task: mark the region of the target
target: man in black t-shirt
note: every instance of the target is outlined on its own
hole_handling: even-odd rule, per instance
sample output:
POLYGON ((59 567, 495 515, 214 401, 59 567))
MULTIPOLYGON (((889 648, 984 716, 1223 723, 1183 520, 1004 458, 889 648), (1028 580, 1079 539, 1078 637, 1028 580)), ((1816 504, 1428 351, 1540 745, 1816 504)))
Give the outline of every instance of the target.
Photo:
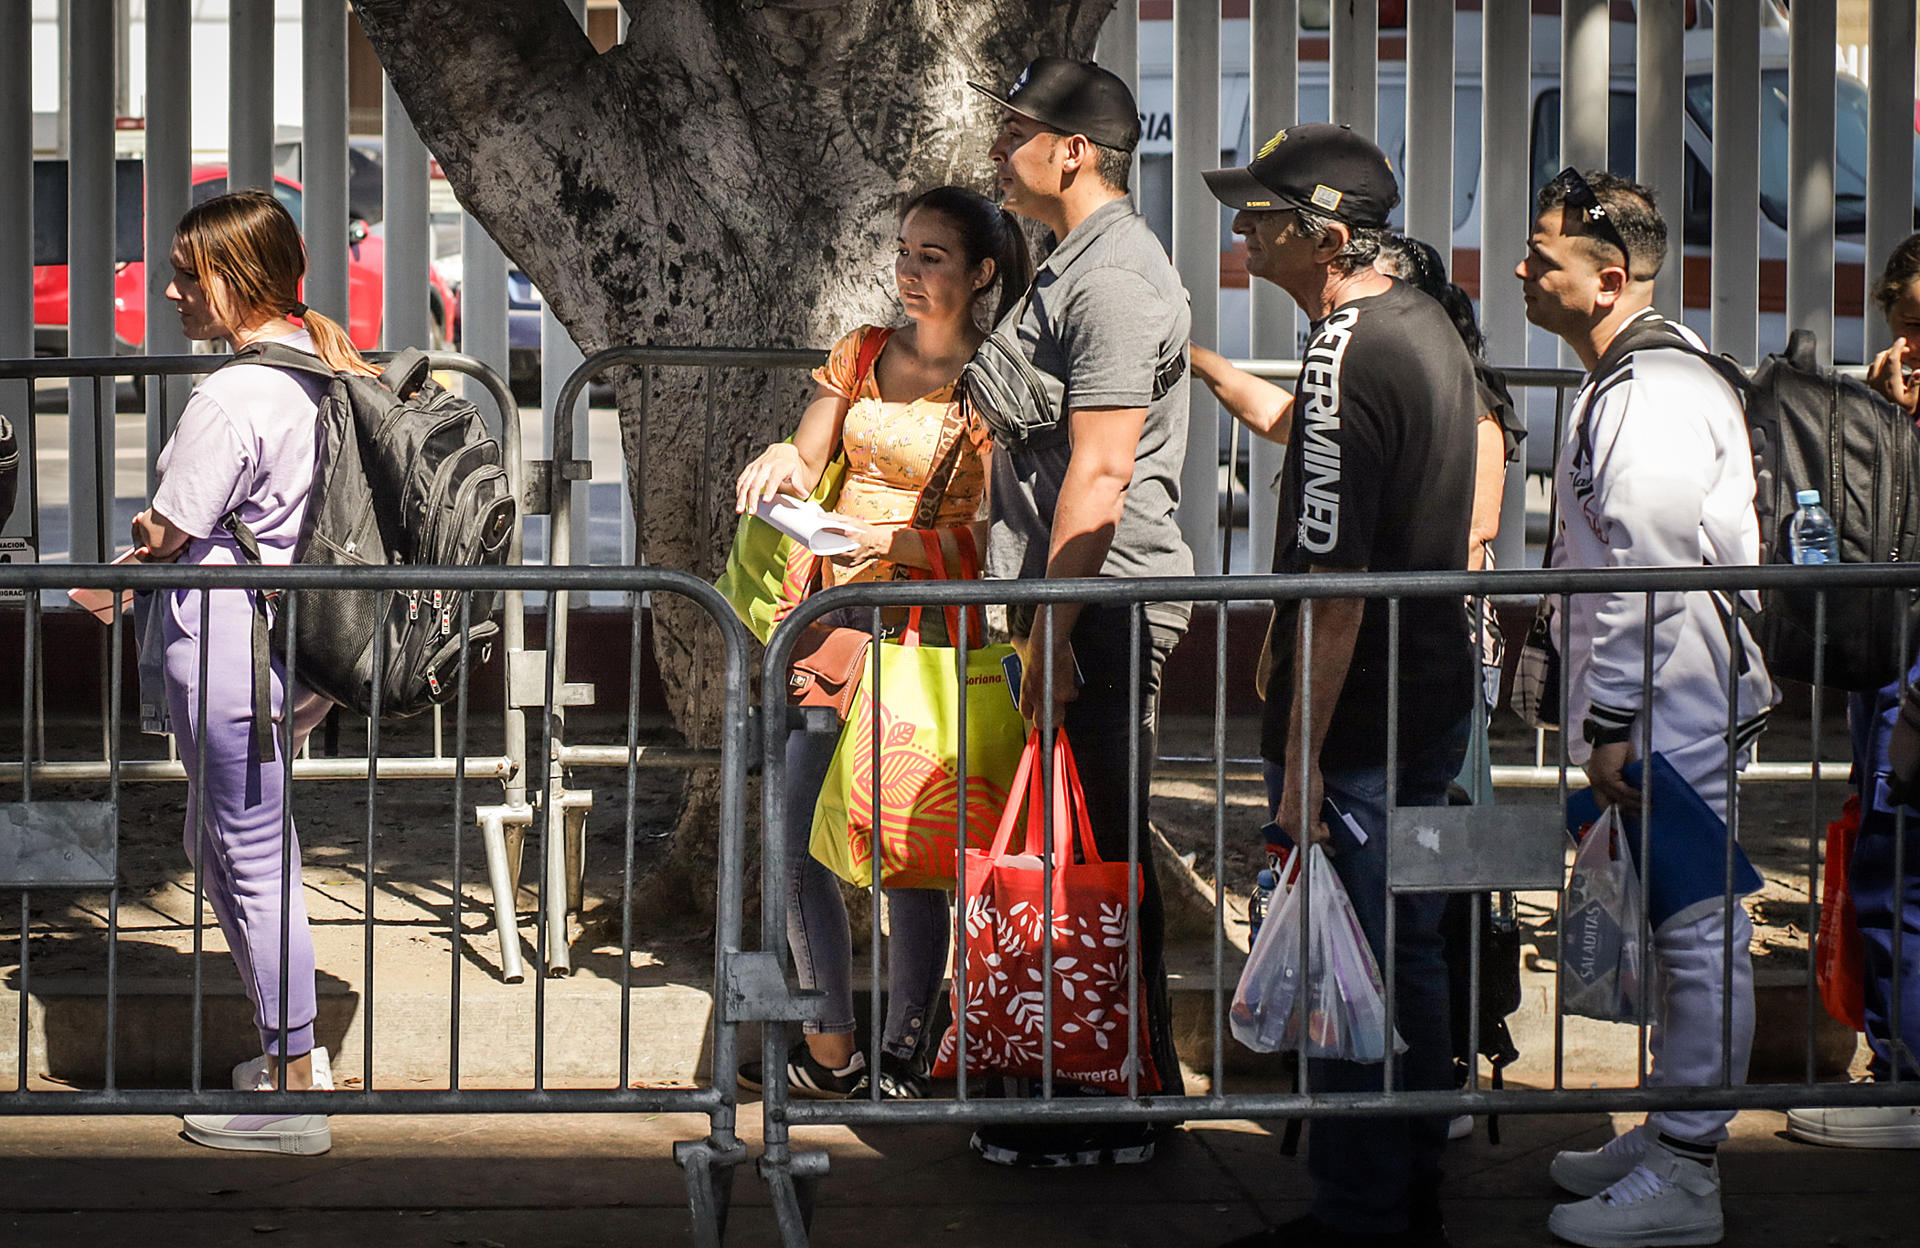
MULTIPOLYGON (((1248 166, 1207 173, 1215 197, 1238 211, 1232 228, 1246 240, 1249 273, 1284 287, 1315 324, 1291 410, 1274 564, 1279 572, 1448 571, 1464 568, 1474 483, 1476 424, 1481 410, 1472 361, 1446 314, 1433 299, 1371 268, 1399 191, 1384 153, 1346 126, 1304 125, 1279 132, 1248 166)), ((1384 600, 1330 598, 1277 603, 1263 737, 1277 821, 1290 836, 1324 843, 1377 957, 1385 949, 1388 717, 1390 611, 1384 600)), ((1314 1184, 1313 1210, 1296 1223, 1236 1244, 1445 1243, 1437 1200, 1447 1119, 1429 1114, 1416 1118, 1320 1119, 1312 1125, 1308 1163, 1314 1184)), ((1397 805, 1440 805, 1464 757, 1473 687, 1472 651, 1463 600, 1458 596, 1403 600, 1399 611, 1397 805)), ((1443 895, 1395 897, 1397 1025, 1408 1046, 1396 1069, 1409 1090, 1451 1086, 1447 988, 1439 926, 1443 895)), ((1314 1091, 1380 1091, 1381 1065, 1316 1060, 1310 1073, 1314 1091)))

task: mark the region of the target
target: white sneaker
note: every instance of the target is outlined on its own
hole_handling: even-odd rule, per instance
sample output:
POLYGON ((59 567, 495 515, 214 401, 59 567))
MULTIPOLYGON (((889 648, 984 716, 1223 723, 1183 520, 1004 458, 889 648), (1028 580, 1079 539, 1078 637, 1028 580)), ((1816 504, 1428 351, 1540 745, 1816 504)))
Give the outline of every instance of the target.
POLYGON ((331 1150, 329 1119, 323 1115, 189 1115, 184 1118, 184 1132, 192 1141, 214 1148, 237 1151, 257 1151, 296 1155, 319 1155, 331 1150))
POLYGON ((1792 1109, 1787 1114, 1788 1134, 1805 1141, 1826 1146, 1878 1149, 1920 1149, 1920 1106, 1860 1106, 1840 1108, 1792 1109))
MULTIPOLYGON (((277 1069, 269 1056, 264 1054, 237 1064, 232 1070, 232 1087, 240 1091, 272 1091, 278 1088, 277 1069)), ((334 1091, 328 1051, 323 1047, 316 1046, 311 1052, 314 1090, 334 1091)))
POLYGON ((1718 1244, 1724 1235, 1719 1178, 1713 1167, 1678 1156, 1655 1143, 1647 1147, 1640 1162, 1624 1178, 1592 1198, 1555 1207, 1550 1214, 1549 1229, 1560 1238, 1590 1248, 1665 1248, 1669 1246, 1718 1244))
POLYGON ((1618 1135, 1599 1149, 1590 1151, 1560 1151, 1550 1165, 1550 1178, 1563 1189, 1581 1197, 1595 1196, 1627 1176, 1641 1160, 1647 1150, 1649 1136, 1644 1123, 1618 1135))

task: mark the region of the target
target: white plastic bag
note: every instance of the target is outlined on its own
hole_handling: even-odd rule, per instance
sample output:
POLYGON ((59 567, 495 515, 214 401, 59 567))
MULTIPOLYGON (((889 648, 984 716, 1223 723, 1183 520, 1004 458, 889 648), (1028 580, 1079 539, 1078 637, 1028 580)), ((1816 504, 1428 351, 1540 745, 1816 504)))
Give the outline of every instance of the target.
MULTIPOLYGON (((1381 973, 1339 877, 1318 844, 1308 849, 1309 888, 1292 887, 1280 909, 1268 918, 1237 989, 1230 1019, 1236 1039, 1259 1052, 1298 1048, 1304 1017, 1308 1057, 1377 1062, 1384 1060, 1386 1048, 1386 1013, 1381 973), (1311 957, 1301 957, 1300 909, 1303 903, 1311 908, 1311 957)), ((1403 1052, 1407 1046, 1395 1032, 1395 1052, 1403 1052)))
POLYGON ((1639 886, 1618 809, 1610 806, 1581 838, 1561 907, 1561 955, 1565 970, 1561 1002, 1564 1013, 1608 1021, 1634 1021, 1640 1016, 1642 923, 1639 886))

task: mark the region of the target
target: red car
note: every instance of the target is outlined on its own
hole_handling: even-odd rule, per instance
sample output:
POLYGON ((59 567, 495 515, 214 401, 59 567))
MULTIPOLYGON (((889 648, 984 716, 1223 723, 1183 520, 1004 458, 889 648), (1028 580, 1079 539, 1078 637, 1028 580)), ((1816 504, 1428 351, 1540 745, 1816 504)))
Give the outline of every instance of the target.
MULTIPOLYGON (((365 352, 379 347, 384 274, 384 239, 367 231, 364 222, 355 219, 350 228, 348 333, 355 346, 365 352)), ((35 353, 44 356, 68 355, 69 282, 67 265, 36 266, 34 273, 35 353)), ((145 264, 134 262, 118 265, 115 278, 115 318, 116 352, 137 355, 146 339, 145 264)), ((455 298, 437 275, 429 268, 432 345, 441 346, 451 341, 456 312, 455 298)), ((227 191, 227 169, 225 165, 195 166, 192 173, 192 200, 196 204, 227 191)), ((277 177, 273 190, 298 225, 303 223, 301 184, 285 177, 277 177)))

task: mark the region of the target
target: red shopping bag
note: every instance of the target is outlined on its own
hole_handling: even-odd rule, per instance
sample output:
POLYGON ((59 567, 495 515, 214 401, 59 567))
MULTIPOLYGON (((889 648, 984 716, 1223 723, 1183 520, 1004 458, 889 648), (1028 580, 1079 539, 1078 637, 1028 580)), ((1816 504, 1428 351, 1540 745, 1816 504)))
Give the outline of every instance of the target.
POLYGON ((1858 1031, 1864 1031, 1864 952, 1848 881, 1849 868, 1861 820, 1858 796, 1848 797, 1840 818, 1828 825, 1818 940, 1817 981, 1824 1006, 1832 1017, 1858 1031))
MULTIPOLYGON (((1052 873, 1053 1071, 1057 1079, 1123 1093, 1135 1068, 1141 1094, 1159 1091, 1160 1081, 1149 1051, 1144 984, 1137 989, 1138 1017, 1129 1019, 1131 923, 1145 887, 1141 867, 1102 861, 1095 844, 1079 776, 1063 730, 1055 738, 1051 803, 1056 849, 1063 848, 1052 873), (1130 1068, 1129 1035, 1134 1038, 1138 1065, 1130 1068)), ((966 850, 965 906, 955 921, 966 974, 954 981, 954 1014, 966 1017, 968 1074, 1041 1077, 1046 1034, 1043 984, 1047 905, 1041 735, 1036 729, 1027 739, 991 849, 966 850), (1011 841, 1024 813, 1024 852, 1012 852, 1011 841)), ((938 1049, 933 1074, 940 1079, 958 1074, 958 1028, 951 1023, 938 1049)))

